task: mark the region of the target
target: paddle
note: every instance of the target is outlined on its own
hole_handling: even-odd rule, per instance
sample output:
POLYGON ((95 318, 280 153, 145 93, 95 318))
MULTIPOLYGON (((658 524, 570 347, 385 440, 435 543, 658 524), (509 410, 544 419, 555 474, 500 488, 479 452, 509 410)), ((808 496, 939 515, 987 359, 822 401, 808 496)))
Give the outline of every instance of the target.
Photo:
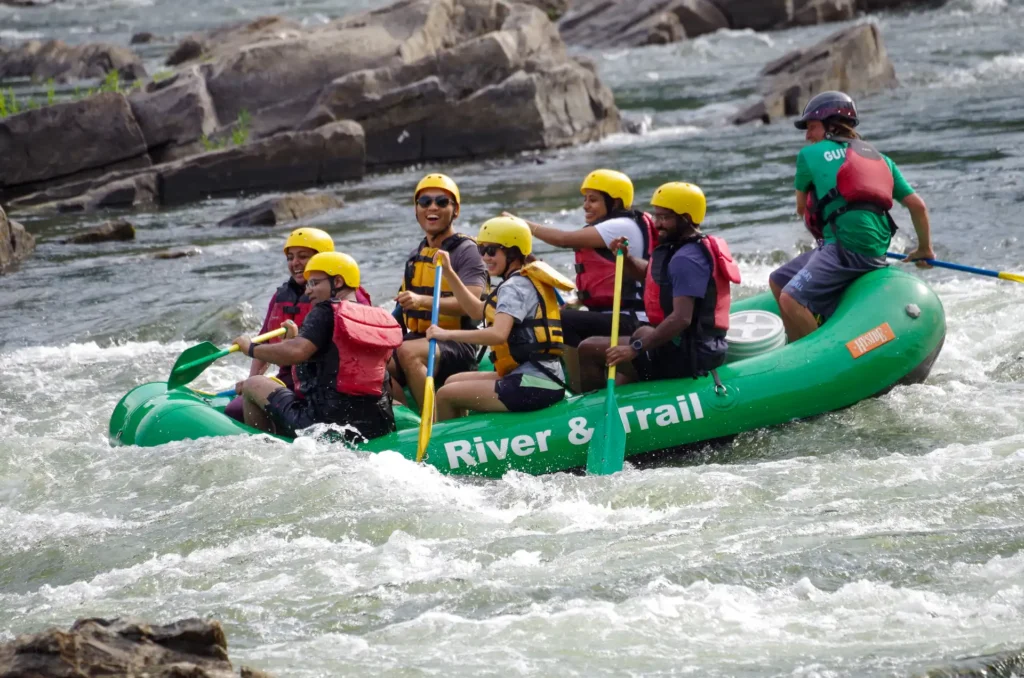
MULTIPOLYGON (((426 452, 432 430, 434 415, 434 367, 436 348, 436 339, 430 339, 428 349, 427 374, 423 394, 416 461, 418 463, 422 461, 426 452)), ((442 265, 436 263, 431 316, 431 324, 435 326, 438 322, 442 277, 442 265)))
MULTIPOLYGON (((213 397, 219 398, 222 397, 234 397, 237 393, 235 388, 232 388, 213 394, 213 397)), ((271 380, 276 382, 282 386, 287 388, 287 384, 277 377, 269 377, 271 380)))
MULTIPOLYGON (((176 361, 166 383, 169 391, 189 383, 205 370, 206 366, 216 360, 239 350, 239 346, 235 343, 226 349, 220 349, 210 342, 203 342, 184 351, 176 361)), ((270 332, 252 338, 252 343, 259 343, 285 334, 287 328, 281 327, 270 332)))
MULTIPOLYGON (((617 400, 615 394, 615 366, 609 366, 607 372, 607 389, 604 418, 596 423, 588 449, 587 460, 587 470, 588 474, 605 475, 622 471, 625 451, 626 436, 618 410, 617 400)), ((621 247, 616 254, 615 280, 612 315, 611 346, 618 346, 622 281, 623 277, 624 253, 621 247)))
MULTIPOLYGON (((925 259, 924 261, 932 266, 992 277, 1020 283, 1024 283, 1024 275, 979 268, 931 259, 925 259)), ((903 260, 907 258, 908 255, 889 252, 885 256, 892 258, 903 260)))

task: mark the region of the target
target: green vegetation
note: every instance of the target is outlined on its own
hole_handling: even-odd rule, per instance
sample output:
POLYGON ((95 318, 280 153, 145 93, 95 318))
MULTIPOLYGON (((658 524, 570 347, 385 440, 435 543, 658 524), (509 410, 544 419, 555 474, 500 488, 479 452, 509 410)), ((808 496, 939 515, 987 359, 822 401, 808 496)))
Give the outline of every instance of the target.
POLYGON ((224 137, 219 140, 212 140, 205 134, 200 138, 200 142, 206 151, 212 151, 226 148, 230 145, 241 146, 247 142, 250 134, 251 120, 251 116, 246 109, 242 109, 239 113, 229 137, 224 137))
MULTIPOLYGON (((29 95, 21 102, 11 87, 6 90, 0 89, 0 119, 17 114, 25 110, 33 110, 58 103, 55 80, 51 78, 46 81, 45 100, 37 99, 35 95, 29 95)), ((137 80, 128 86, 122 83, 119 72, 115 70, 108 73, 98 87, 90 88, 83 93, 77 86, 72 95, 64 101, 75 101, 105 92, 114 92, 126 95, 145 86, 145 81, 137 80)), ((157 75, 164 79, 174 74, 166 71, 157 75)))

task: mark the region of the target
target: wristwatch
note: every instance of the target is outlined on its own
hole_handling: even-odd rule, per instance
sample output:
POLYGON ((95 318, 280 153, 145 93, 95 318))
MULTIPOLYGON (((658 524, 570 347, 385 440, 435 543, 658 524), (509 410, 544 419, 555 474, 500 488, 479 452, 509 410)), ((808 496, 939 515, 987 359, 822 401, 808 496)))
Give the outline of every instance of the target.
POLYGON ((251 342, 247 350, 249 357, 255 359, 254 352, 254 351, 256 344, 251 342))
POLYGON ((638 338, 633 340, 630 345, 632 349, 638 353, 643 352, 643 344, 642 340, 638 338))

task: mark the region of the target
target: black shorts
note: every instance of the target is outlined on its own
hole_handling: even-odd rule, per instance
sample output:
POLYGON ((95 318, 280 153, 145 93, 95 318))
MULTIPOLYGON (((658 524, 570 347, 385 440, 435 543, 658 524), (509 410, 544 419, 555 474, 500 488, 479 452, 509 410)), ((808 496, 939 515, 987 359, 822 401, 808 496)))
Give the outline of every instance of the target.
POLYGON ((385 394, 379 398, 367 396, 346 396, 338 395, 338 399, 325 408, 328 414, 322 415, 309 399, 300 398, 290 389, 280 388, 270 393, 265 411, 277 425, 279 434, 294 438, 299 430, 307 428, 317 423, 329 423, 354 427, 358 433, 348 430, 340 437, 349 442, 357 442, 382 436, 395 430, 395 420, 390 405, 390 394, 385 394))
MULTIPOLYGON (((442 386, 448 378, 455 374, 463 372, 475 372, 478 367, 478 363, 475 346, 452 341, 437 341, 436 354, 435 358, 436 364, 434 375, 435 388, 442 386)), ((403 369, 398 360, 396 351, 394 355, 394 363, 397 368, 391 375, 403 388, 407 386, 407 380, 403 369)), ((407 335, 406 340, 424 338, 420 335, 407 335)))
MULTIPOLYGON (((561 323, 565 345, 576 348, 585 339, 595 336, 602 337, 611 337, 612 314, 590 311, 568 310, 561 310, 561 323)), ((630 336, 641 324, 633 313, 620 313, 620 323, 619 330, 620 336, 630 336)))
POLYGON ((495 384, 495 391, 500 402, 511 412, 525 412, 539 410, 555 404, 564 399, 565 391, 561 386, 545 378, 517 373, 499 379, 495 384), (546 387, 550 383, 551 388, 546 387))
POLYGON ((724 363, 727 346, 724 338, 716 341, 715 352, 699 351, 695 360, 691 353, 690 342, 682 340, 678 346, 672 342, 649 351, 645 351, 632 361, 632 365, 641 381, 651 381, 699 376, 703 376, 724 363))

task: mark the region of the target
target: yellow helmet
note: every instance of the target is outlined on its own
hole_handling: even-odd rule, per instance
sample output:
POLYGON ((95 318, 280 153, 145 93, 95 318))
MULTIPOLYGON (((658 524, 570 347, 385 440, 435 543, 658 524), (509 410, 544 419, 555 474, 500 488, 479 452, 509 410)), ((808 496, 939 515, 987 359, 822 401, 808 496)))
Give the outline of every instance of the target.
POLYGON ((332 277, 341 276, 346 286, 352 288, 358 288, 360 284, 360 271, 357 263, 350 255, 340 252, 331 252, 318 253, 310 258, 304 270, 304 277, 308 280, 312 271, 321 271, 332 277))
POLYGON ((456 205, 461 205, 461 200, 459 190, 456 184, 451 178, 446 175, 438 173, 432 173, 423 177, 417 185, 414 194, 414 203, 421 191, 430 188, 438 188, 446 191, 453 196, 456 205))
POLYGON ((283 250, 286 252, 289 247, 297 246, 309 248, 321 253, 334 251, 334 244, 330 235, 324 231, 316 228, 302 227, 292 231, 285 242, 283 250))
POLYGON ((682 182, 671 182, 662 185, 654 193, 651 202, 652 206, 668 209, 679 215, 688 214, 695 225, 702 223, 706 214, 706 197, 700 188, 694 184, 682 182))
POLYGON ((624 208, 629 209, 632 205, 634 194, 633 184, 628 176, 618 171, 606 169, 599 169, 591 172, 584 180, 581 186, 581 194, 588 190, 599 191, 622 201, 624 208))
POLYGON ((530 255, 532 251, 532 235, 529 225, 523 220, 517 217, 502 216, 489 219, 482 225, 476 241, 481 244, 491 243, 500 245, 504 247, 518 247, 524 256, 530 255))

